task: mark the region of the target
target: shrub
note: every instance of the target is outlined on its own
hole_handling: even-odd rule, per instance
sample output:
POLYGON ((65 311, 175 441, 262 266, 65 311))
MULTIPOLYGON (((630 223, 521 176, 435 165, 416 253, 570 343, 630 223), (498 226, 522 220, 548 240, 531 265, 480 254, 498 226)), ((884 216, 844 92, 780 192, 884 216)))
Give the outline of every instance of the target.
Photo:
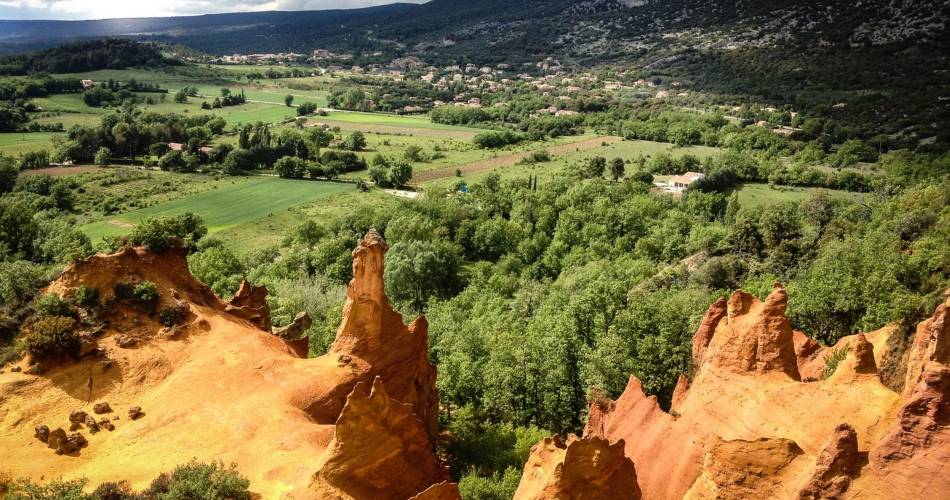
POLYGON ((182 322, 187 317, 188 311, 187 306, 181 305, 176 305, 174 306, 168 306, 161 309, 159 313, 159 320, 162 325, 168 327, 172 327, 182 322))
POLYGON ((509 130, 503 131, 494 131, 482 133, 475 136, 473 141, 476 146, 483 149, 494 149, 509 145, 518 144, 527 138, 522 134, 513 132, 509 130))
POLYGON ((84 308, 91 308, 97 306, 99 302, 99 293, 97 289, 85 285, 81 285, 74 291, 74 300, 77 305, 84 308))
POLYGON ((165 217, 148 219, 134 228, 130 236, 130 240, 133 245, 143 245, 151 250, 159 252, 182 245, 188 246, 197 241, 207 233, 207 229, 200 216, 189 212, 175 217, 165 217))
POLYGON ((157 287, 153 282, 147 281, 142 281, 133 288, 133 298, 137 301, 144 305, 154 304, 159 299, 159 293, 157 287))
POLYGON ((114 288, 115 297, 120 300, 131 301, 139 303, 146 306, 155 304, 159 297, 159 293, 155 284, 149 281, 143 281, 137 284, 127 283, 117 283, 114 288))
POLYGON ((76 324, 74 318, 60 316, 38 318, 30 327, 23 339, 23 345, 26 351, 36 356, 42 356, 55 354, 74 353, 78 347, 78 340, 74 330, 76 324))
POLYGON ((64 316, 69 316, 70 312, 69 304, 58 295, 54 293, 48 293, 38 298, 34 305, 34 311, 37 316, 41 317, 64 316))
POLYGON ((91 500, 100 498, 94 496, 86 495, 83 491, 87 482, 85 478, 68 481, 55 479, 45 484, 36 484, 27 479, 21 479, 4 484, 0 484, 3 488, 0 492, 4 494, 3 499, 25 500, 42 499, 69 500, 91 500))
POLYGON ((118 482, 106 482, 101 484, 93 490, 92 497, 98 500, 129 500, 139 498, 132 490, 127 480, 118 482))
POLYGON ((148 498, 173 499, 217 499, 246 500, 251 498, 249 491, 250 482, 238 473, 235 463, 226 469, 221 462, 203 463, 193 460, 187 464, 176 467, 172 473, 164 473, 154 480, 145 494, 148 498))
POLYGON ((510 466, 503 474, 496 473, 489 477, 479 476, 473 468, 459 480, 459 488, 462 498, 476 500, 506 500, 513 497, 521 478, 520 470, 510 466))
POLYGON ((842 348, 833 349, 824 357, 825 367, 821 374, 821 380, 825 380, 829 378, 833 375, 841 361, 842 361, 847 357, 848 349, 847 347, 840 347, 842 348))

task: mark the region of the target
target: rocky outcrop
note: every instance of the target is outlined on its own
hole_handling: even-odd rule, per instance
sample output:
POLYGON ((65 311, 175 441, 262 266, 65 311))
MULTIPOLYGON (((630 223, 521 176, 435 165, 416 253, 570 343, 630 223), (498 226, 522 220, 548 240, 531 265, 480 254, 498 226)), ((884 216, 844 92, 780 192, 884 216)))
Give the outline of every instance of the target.
POLYGON ((430 436, 435 436, 437 424, 437 393, 435 387, 436 369, 428 360, 428 324, 424 316, 405 326, 402 316, 392 309, 384 292, 383 275, 383 262, 388 246, 376 230, 370 230, 353 252, 353 277, 347 289, 347 296, 336 338, 327 355, 346 367, 349 374, 347 380, 341 380, 330 391, 303 397, 309 399, 303 409, 315 420, 322 423, 332 423, 340 413, 347 395, 358 382, 371 383, 375 377, 380 377, 385 381, 388 393, 397 400, 412 405, 414 413, 423 421, 430 436))
POLYGON ((611 445, 604 439, 593 437, 580 439, 572 435, 565 444, 558 436, 548 437, 533 447, 518 488, 514 496, 514 500, 536 500, 549 499, 572 500, 610 498, 620 500, 637 500, 641 498, 633 462, 624 455, 624 442, 620 441, 611 445))
MULTIPOLYGON (((90 356, 50 364, 43 374, 0 372, 0 447, 13 475, 43 482, 51 477, 87 478, 90 485, 126 479, 137 490, 145 489, 156 476, 190 460, 235 462, 259 498, 459 498, 459 493, 433 451, 437 405, 434 367, 428 363, 427 323, 423 317, 407 327, 386 300, 382 283, 385 242, 372 231, 354 252, 354 276, 333 351, 308 360, 305 334, 298 343, 280 338, 252 315, 231 312, 256 310, 263 315, 263 290, 245 285, 235 301, 227 305, 189 274, 185 253, 175 250, 158 254, 131 247, 73 265, 46 290, 68 298, 81 284, 100 291, 102 328, 94 337, 104 357, 90 356), (159 308, 187 305, 187 318, 168 335, 156 315, 126 300, 114 300, 115 285, 153 281, 160 295, 159 308), (93 415, 93 402, 106 402, 124 422, 118 426, 103 415, 93 415), (77 408, 71 428, 51 431, 44 423, 66 424, 70 409, 77 408), (80 429, 89 438, 90 446, 80 451, 80 429), (66 457, 54 456, 48 448, 52 439, 52 448, 66 457), (101 429, 96 436, 88 436, 93 427, 101 429)), ((305 333, 307 317, 300 315, 292 328, 305 333)))
POLYGON ((727 314, 719 323, 704 356, 709 358, 709 365, 724 370, 740 373, 783 373, 795 380, 800 380, 791 326, 785 314, 788 298, 784 288, 777 283, 764 302, 750 294, 742 291, 735 292, 730 298, 727 304, 727 314))
POLYGON ((440 465, 435 456, 424 424, 413 412, 411 406, 397 401, 388 395, 381 379, 377 377, 370 388, 366 383, 356 383, 335 426, 333 437, 320 463, 311 488, 318 498, 386 499, 403 500, 425 491, 432 486, 445 482, 448 478, 448 471, 440 465))
POLYGON ((302 311, 295 316, 291 323, 285 326, 277 328, 273 328, 272 333, 276 336, 288 341, 293 341, 298 340, 305 336, 307 331, 312 325, 312 320, 306 311, 302 311))
POLYGON ((848 424, 841 424, 835 430, 831 438, 819 454, 814 471, 798 495, 799 499, 806 500, 826 500, 842 498, 849 487, 853 478, 857 476, 865 460, 859 453, 857 435, 854 429, 848 424))
POLYGON ((241 283, 237 291, 230 301, 226 305, 226 312, 232 315, 246 320, 261 329, 267 331, 271 331, 271 317, 269 307, 266 300, 267 290, 265 286, 257 286, 250 284, 245 278, 241 283))
MULTIPOLYGON (((711 306, 693 340, 693 378, 679 377, 669 414, 663 410, 655 397, 645 394, 639 380, 632 376, 625 391, 614 401, 594 391, 583 437, 604 439, 610 445, 624 444, 624 455, 635 463, 638 488, 645 499, 837 498, 941 498, 950 495, 950 377, 946 302, 938 308, 933 317, 919 324, 907 355, 907 382, 903 395, 882 384, 878 371, 885 352, 893 349, 892 335, 900 334, 897 327, 843 337, 835 346, 825 347, 791 328, 785 313, 787 297, 784 289, 777 284, 765 302, 741 291, 731 296, 722 315, 722 302, 711 306), (834 372, 822 380, 827 355, 839 355, 834 372)), ((538 483, 526 474, 521 486, 538 483)), ((566 464, 560 474, 570 473, 566 464)))
POLYGON ((720 322, 727 315, 727 301, 722 298, 711 304, 704 316, 700 325, 693 338, 692 345, 692 360, 694 368, 702 364, 704 354, 709 345, 720 322))
POLYGON ((781 438, 761 438, 754 440, 725 440, 713 435, 706 445, 702 473, 698 480, 691 487, 685 498, 710 498, 736 500, 742 500, 750 498, 789 498, 793 487, 787 480, 798 466, 797 461, 805 454, 794 441, 781 438))

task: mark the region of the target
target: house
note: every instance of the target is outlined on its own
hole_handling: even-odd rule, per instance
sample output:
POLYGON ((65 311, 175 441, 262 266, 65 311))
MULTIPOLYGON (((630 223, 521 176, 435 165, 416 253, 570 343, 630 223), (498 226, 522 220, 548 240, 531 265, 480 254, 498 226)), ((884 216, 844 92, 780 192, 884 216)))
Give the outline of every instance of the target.
POLYGON ((184 149, 184 145, 180 143, 168 143, 167 145, 169 149, 170 150, 177 151, 181 151, 184 149))
POLYGON ((199 148, 199 152, 204 155, 209 156, 214 153, 214 149, 211 147, 204 146, 199 148))
POLYGON ((95 86, 95 82, 92 80, 81 80, 81 83, 83 87, 83 89, 89 89, 95 86))
POLYGON ((704 173, 692 172, 686 172, 684 174, 672 177, 667 183, 665 189, 668 192, 677 193, 681 193, 691 186, 696 181, 704 177, 704 173))

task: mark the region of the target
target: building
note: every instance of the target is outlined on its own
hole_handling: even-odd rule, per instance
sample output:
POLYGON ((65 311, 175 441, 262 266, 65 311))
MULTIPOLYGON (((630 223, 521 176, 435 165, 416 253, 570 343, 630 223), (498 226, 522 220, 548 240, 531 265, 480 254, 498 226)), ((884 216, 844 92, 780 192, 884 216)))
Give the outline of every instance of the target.
POLYGON ((84 89, 89 89, 95 86, 95 82, 92 80, 81 80, 81 83, 84 89))
POLYGON ((168 146, 169 150, 179 151, 183 151, 184 145, 180 143, 168 143, 168 146))
POLYGON ((684 174, 672 177, 666 184, 665 191, 676 193, 681 193, 691 186, 695 182, 705 176, 703 173, 693 172, 686 172, 684 174))

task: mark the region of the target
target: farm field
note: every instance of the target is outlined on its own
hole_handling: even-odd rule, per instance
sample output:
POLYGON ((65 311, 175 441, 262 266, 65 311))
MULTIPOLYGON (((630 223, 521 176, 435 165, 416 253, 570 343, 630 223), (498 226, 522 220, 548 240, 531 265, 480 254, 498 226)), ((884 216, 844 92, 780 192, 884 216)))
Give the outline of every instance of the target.
POLYGON ((41 149, 48 148, 55 133, 39 132, 31 132, 27 133, 0 133, 0 154, 8 156, 17 156, 27 152, 41 149))
POLYGON ((315 200, 328 197, 338 193, 355 190, 351 184, 308 181, 296 181, 267 177, 252 177, 233 184, 216 187, 206 192, 108 217, 104 220, 85 225, 81 229, 95 242, 99 242, 102 238, 127 234, 136 223, 149 217, 171 216, 191 212, 201 215, 211 233, 227 230, 315 200))
POLYGON ((767 184, 760 184, 746 183, 737 188, 739 204, 744 208, 755 208, 775 203, 790 202, 799 203, 817 192, 826 192, 833 198, 856 202, 861 202, 866 194, 845 191, 808 187, 774 186, 767 184))
MULTIPOLYGON (((599 141, 574 137, 580 143, 572 148, 567 145, 548 149, 552 154, 552 161, 528 165, 517 165, 523 155, 519 155, 491 168, 463 172, 461 179, 471 184, 483 180, 489 173, 496 172, 504 179, 510 179, 536 176, 542 180, 563 175, 565 169, 580 168, 596 155, 608 158, 620 157, 626 160, 633 160, 642 154, 647 159, 661 152, 668 152, 675 158, 688 154, 695 155, 701 159, 717 153, 718 149, 704 146, 679 147, 666 143, 636 140, 632 141, 612 139, 601 137, 599 141)), ((440 191, 450 188, 460 179, 453 174, 449 177, 441 176, 425 178, 419 181, 422 188, 428 191, 440 191)), ((628 170, 635 168, 628 165, 628 170)))

